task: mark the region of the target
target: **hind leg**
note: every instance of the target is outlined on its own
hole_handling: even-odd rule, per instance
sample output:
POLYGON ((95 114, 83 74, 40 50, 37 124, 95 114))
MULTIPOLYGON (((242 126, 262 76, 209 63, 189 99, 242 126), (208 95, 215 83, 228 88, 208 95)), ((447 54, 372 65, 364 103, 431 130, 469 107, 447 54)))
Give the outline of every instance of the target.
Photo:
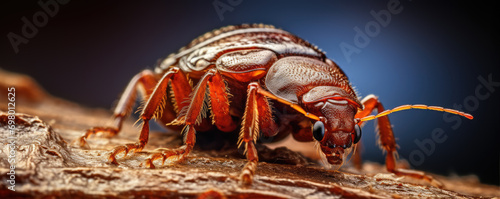
POLYGON ((145 70, 140 73, 134 76, 131 80, 122 94, 117 105, 114 110, 114 125, 110 127, 94 127, 87 130, 85 134, 78 139, 77 142, 80 147, 88 147, 86 140, 91 136, 97 134, 103 134, 108 137, 116 136, 120 131, 124 120, 130 113, 135 103, 136 98, 138 93, 142 96, 149 96, 157 83, 157 79, 154 73, 150 70, 145 70))

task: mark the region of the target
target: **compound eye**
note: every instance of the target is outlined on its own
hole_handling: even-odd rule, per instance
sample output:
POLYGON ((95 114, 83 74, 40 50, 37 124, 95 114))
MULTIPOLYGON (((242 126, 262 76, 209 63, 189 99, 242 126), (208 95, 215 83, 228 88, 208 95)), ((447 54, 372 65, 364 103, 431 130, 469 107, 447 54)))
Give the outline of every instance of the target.
POLYGON ((360 127, 357 123, 354 128, 353 138, 353 142, 354 144, 358 143, 361 138, 362 132, 360 127))
POLYGON ((325 132, 325 130, 324 123, 320 121, 316 121, 313 126, 312 132, 313 130, 313 136, 317 141, 321 141, 323 139, 325 132))

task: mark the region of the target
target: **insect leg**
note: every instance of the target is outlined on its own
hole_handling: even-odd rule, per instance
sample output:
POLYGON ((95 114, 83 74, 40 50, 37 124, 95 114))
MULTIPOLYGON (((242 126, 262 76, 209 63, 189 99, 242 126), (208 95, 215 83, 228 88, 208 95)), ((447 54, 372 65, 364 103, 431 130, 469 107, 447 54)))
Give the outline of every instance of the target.
POLYGON ((140 118, 143 122, 138 142, 134 143, 131 143, 116 147, 112 150, 109 157, 109 161, 114 164, 118 164, 115 156, 120 153, 124 151, 126 156, 130 150, 134 150, 134 152, 140 151, 144 148, 148 141, 149 133, 149 121, 153 118, 159 118, 161 115, 165 104, 167 99, 167 89, 169 80, 171 80, 173 76, 180 75, 184 75, 181 73, 179 73, 180 69, 173 67, 163 75, 147 100, 141 113, 140 118))
POLYGON ((229 112, 230 107, 229 104, 228 95, 225 83, 220 74, 214 71, 214 75, 209 78, 208 84, 210 92, 209 93, 209 97, 211 105, 212 117, 212 123, 216 123, 215 124, 219 130, 226 132, 230 132, 236 129, 237 126, 235 122, 233 121, 229 112))
POLYGON ((257 103, 257 107, 259 115, 259 128, 263 135, 267 137, 272 137, 278 134, 278 127, 274 121, 273 119, 272 112, 268 99, 264 96, 259 94, 256 97, 257 103))
POLYGON ((259 87, 257 83, 250 83, 248 86, 246 106, 243 118, 242 119, 242 126, 239 137, 238 146, 244 143, 245 145, 245 151, 246 157, 248 161, 241 173, 240 178, 243 184, 248 185, 252 183, 256 168, 258 159, 257 151, 255 147, 255 142, 258 138, 259 134, 259 116, 257 98, 257 91, 258 87, 259 87))
POLYGON ((111 127, 95 127, 88 129, 84 135, 77 140, 80 147, 88 147, 86 140, 92 135, 100 133, 105 133, 110 137, 115 135, 121 130, 124 119, 130 114, 131 110, 134 105, 135 100, 137 96, 137 91, 139 90, 142 96, 149 96, 157 82, 157 80, 154 74, 151 70, 145 70, 140 73, 134 76, 127 86, 125 90, 122 94, 118 103, 114 110, 114 125, 111 127))
POLYGON ((178 70, 177 75, 172 76, 171 83, 171 88, 173 93, 173 97, 175 102, 174 104, 177 111, 178 112, 188 105, 189 104, 185 102, 187 102, 192 91, 192 87, 189 82, 189 81, 184 73, 180 70, 178 70))
MULTIPOLYGON (((426 175, 422 172, 404 169, 396 168, 397 146, 390 122, 388 116, 383 116, 378 118, 379 142, 383 150, 387 151, 386 160, 386 167, 388 171, 400 176, 409 176, 413 178, 419 179, 423 179, 438 187, 442 186, 442 184, 430 176, 426 175)), ((361 101, 364 106, 364 110, 356 114, 355 118, 361 118, 369 115, 372 111, 376 109, 378 113, 382 112, 385 110, 383 106, 376 96, 372 95, 368 95, 361 101)))
MULTIPOLYGON (((151 155, 151 157, 146 160, 146 166, 151 168, 155 167, 152 161, 162 158, 164 163, 166 159, 173 159, 176 163, 184 160, 194 147, 196 140, 196 132, 194 126, 202 122, 202 116, 207 110, 205 99, 205 95, 207 90, 207 86, 209 86, 213 80, 217 80, 217 78, 213 79, 213 77, 217 77, 217 73, 216 70, 209 70, 200 80, 196 86, 191 94, 191 98, 188 104, 180 111, 179 116, 170 124, 175 125, 186 124, 182 132, 184 136, 184 145, 176 149, 158 149, 159 152, 151 155)), ((227 101, 220 102, 226 104, 227 101)), ((215 105, 219 108, 219 103, 215 105)), ((212 90, 216 90, 215 88, 212 90)))

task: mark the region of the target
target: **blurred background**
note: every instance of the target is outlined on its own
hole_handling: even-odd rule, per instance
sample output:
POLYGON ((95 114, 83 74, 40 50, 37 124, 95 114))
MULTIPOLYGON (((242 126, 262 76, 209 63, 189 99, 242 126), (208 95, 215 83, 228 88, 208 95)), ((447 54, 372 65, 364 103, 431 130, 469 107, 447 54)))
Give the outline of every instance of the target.
MULTIPOLYGON (((483 183, 500 185, 500 128, 496 123, 500 118, 500 83, 499 60, 498 13, 492 4, 445 3, 417 1, 338 2, 332 1, 265 1, 257 0, 159 1, 71 1, 41 0, 37 1, 2 1, 0 8, 0 27, 2 38, 0 42, 0 67, 6 70, 27 74, 34 77, 50 94, 92 107, 110 108, 132 76, 146 68, 153 68, 157 60, 165 57, 205 32, 227 25, 246 23, 261 23, 270 24, 288 31, 318 46, 342 67, 361 96, 376 94, 387 109, 406 104, 426 104, 459 109, 475 116, 474 121, 437 112, 416 110, 393 113, 390 117, 400 147, 399 152, 400 158, 408 159, 413 168, 445 175, 457 175, 477 174, 483 183)), ((377 145, 373 122, 369 122, 364 128, 362 140, 364 144, 363 159, 383 163, 384 157, 377 145)))

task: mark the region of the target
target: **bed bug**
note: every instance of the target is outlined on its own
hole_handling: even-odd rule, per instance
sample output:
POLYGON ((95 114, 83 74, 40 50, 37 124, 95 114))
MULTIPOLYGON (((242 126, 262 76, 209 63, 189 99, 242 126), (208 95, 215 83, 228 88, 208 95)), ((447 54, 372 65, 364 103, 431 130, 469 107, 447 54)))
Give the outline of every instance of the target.
POLYGON ((360 100, 350 84, 348 78, 339 66, 315 46, 289 32, 268 25, 256 24, 252 25, 227 26, 204 34, 159 63, 154 71, 145 70, 134 76, 121 96, 114 111, 115 125, 111 127, 95 127, 90 129, 78 140, 81 145, 86 145, 86 139, 93 134, 102 133, 116 135, 122 127, 122 123, 134 105, 138 93, 146 98, 139 119, 143 121, 138 142, 118 146, 110 152, 109 163, 118 164, 116 156, 121 153, 140 152, 148 142, 149 132, 149 120, 154 119, 171 127, 182 127, 184 145, 175 149, 162 149, 152 153, 144 165, 154 169, 153 161, 169 159, 176 163, 185 160, 195 144, 196 131, 203 132, 215 127, 222 132, 232 132, 240 128, 238 146, 244 146, 247 163, 243 168, 239 178, 243 184, 251 184, 257 167, 258 157, 255 145, 260 136, 281 138, 290 134, 298 141, 308 142, 315 141, 325 161, 333 165, 341 165, 350 151, 359 141, 362 135, 360 126, 365 121, 377 118, 381 148, 387 152, 386 165, 388 171, 403 176, 407 176, 434 181, 431 177, 419 172, 396 168, 396 144, 392 129, 387 115, 393 112, 412 108, 442 111, 459 115, 472 119, 471 115, 451 109, 422 105, 404 105, 387 111, 375 95, 369 95, 360 100), (379 114, 369 116, 375 109, 379 114), (202 116, 209 114, 208 118, 202 116))

